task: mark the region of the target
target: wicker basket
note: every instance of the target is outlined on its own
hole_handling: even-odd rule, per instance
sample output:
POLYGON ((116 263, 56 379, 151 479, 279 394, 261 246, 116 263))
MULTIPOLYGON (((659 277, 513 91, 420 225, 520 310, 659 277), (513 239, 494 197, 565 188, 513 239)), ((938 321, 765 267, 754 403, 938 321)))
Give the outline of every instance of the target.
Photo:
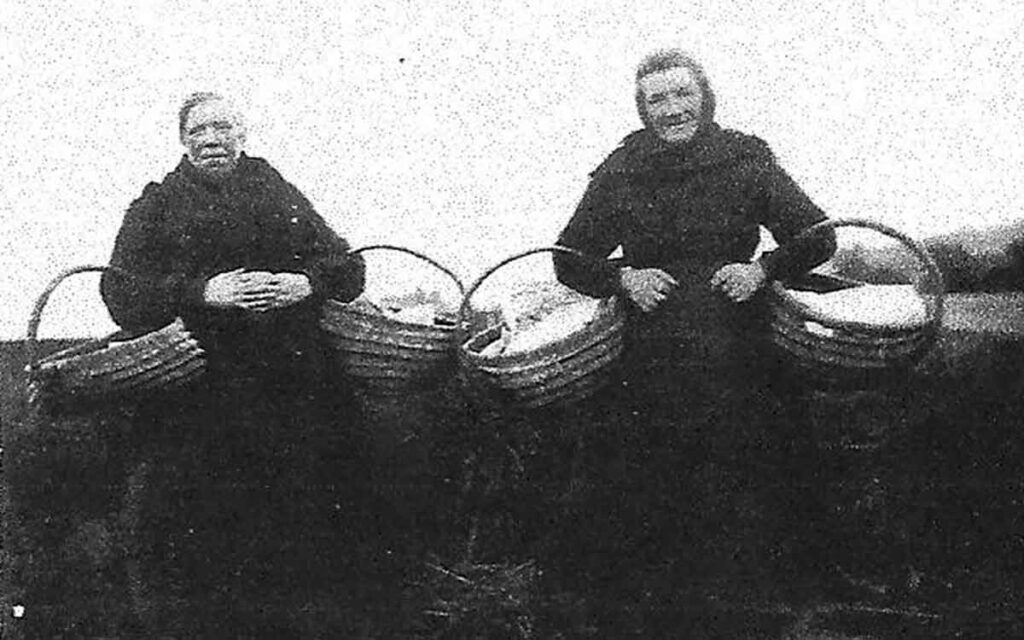
MULTIPOLYGON (((806 230, 804 236, 845 226, 866 228, 894 238, 906 246, 917 260, 924 273, 913 286, 925 303, 927 314, 924 322, 909 324, 885 326, 836 319, 813 310, 797 299, 783 283, 773 281, 770 293, 771 317, 773 342, 793 356, 797 364, 807 368, 837 372, 867 373, 906 368, 915 365, 934 342, 941 319, 944 293, 942 276, 934 260, 924 247, 904 234, 882 224, 868 220, 849 219, 824 221, 806 230)), ((825 277, 841 288, 860 286, 866 283, 825 277)))
POLYGON ((32 401, 44 400, 57 402, 78 399, 106 397, 181 386, 198 378, 205 370, 206 364, 203 351, 179 318, 162 328, 131 339, 122 339, 123 334, 117 333, 64 349, 37 360, 38 343, 37 334, 43 310, 51 294, 63 280, 78 273, 114 270, 130 278, 128 273, 111 267, 97 266, 80 266, 63 271, 50 282, 35 304, 28 327, 26 343, 30 391, 32 401))
MULTIPOLYGON (((467 337, 460 348, 460 361, 474 376, 500 392, 510 404, 530 409, 570 404, 590 396, 608 382, 608 368, 622 354, 625 314, 617 298, 602 299, 592 321, 583 328, 556 341, 523 353, 488 355, 483 352, 487 346, 500 338, 502 330, 500 325, 489 326, 467 337)), ((509 257, 485 272, 468 290, 460 310, 460 326, 465 326, 472 296, 489 276, 502 267, 518 259, 544 252, 562 252, 586 258, 577 251, 559 246, 532 249, 509 257)))
MULTIPOLYGON (((338 354, 344 371, 349 375, 363 381, 373 390, 400 393, 408 390, 426 387, 441 381, 455 369, 454 351, 456 340, 456 322, 449 325, 429 325, 407 322, 334 300, 328 300, 324 306, 320 325, 327 333, 329 342, 338 354)), ((354 250, 352 255, 375 250, 389 250, 407 253, 432 265, 449 277, 456 285, 460 295, 465 291, 462 283, 451 271, 427 256, 405 248, 388 245, 373 245, 354 250)))

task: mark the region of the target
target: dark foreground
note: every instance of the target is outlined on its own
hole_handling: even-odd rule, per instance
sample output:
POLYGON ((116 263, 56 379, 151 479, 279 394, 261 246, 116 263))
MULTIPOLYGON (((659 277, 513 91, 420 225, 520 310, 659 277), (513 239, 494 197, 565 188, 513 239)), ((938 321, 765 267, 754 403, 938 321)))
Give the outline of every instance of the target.
POLYGON ((86 414, 57 416, 32 413, 22 397, 20 344, 4 344, 4 520, 3 638, 152 638, 156 626, 193 638, 201 627, 207 637, 328 638, 1001 638, 1024 637, 1024 440, 1019 427, 1024 408, 1024 333, 1004 300, 995 312, 979 297, 954 297, 937 351, 908 378, 867 392, 806 387, 796 400, 812 418, 813 434, 751 482, 740 482, 726 470, 704 467, 687 475, 701 499, 685 537, 666 534, 634 508, 643 497, 615 489, 605 438, 580 430, 572 415, 498 413, 494 404, 452 382, 438 391, 395 398, 365 395, 364 437, 352 463, 363 468, 346 485, 327 489, 337 514, 317 525, 334 529, 313 532, 345 552, 329 571, 300 569, 256 589, 240 578, 230 593, 167 591, 138 551, 139 504, 153 487, 147 461, 133 445, 131 405, 104 406, 86 414), (223 616, 206 620, 212 599, 221 598, 223 616), (292 586, 316 581, 311 595, 292 586))

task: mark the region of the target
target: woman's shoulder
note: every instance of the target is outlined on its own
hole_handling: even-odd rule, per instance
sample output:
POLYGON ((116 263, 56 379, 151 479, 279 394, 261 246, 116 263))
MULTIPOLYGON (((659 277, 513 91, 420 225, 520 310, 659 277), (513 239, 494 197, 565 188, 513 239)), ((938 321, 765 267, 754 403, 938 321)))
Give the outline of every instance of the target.
POLYGON ((144 187, 141 195, 136 199, 136 203, 142 203, 167 200, 175 194, 184 190, 189 182, 187 160, 183 155, 178 164, 159 181, 151 181, 144 187))
POLYGON ((758 136, 734 129, 721 128, 716 132, 716 145, 722 155, 754 160, 769 161, 773 159, 774 155, 769 145, 765 140, 758 136))
MULTIPOLYGON (((703 165, 733 164, 737 161, 765 166, 774 162, 774 154, 766 141, 757 136, 733 129, 720 128, 717 124, 711 124, 693 142, 689 154, 694 164, 703 165)), ((644 170, 655 156, 664 150, 664 145, 660 144, 648 130, 642 129, 629 133, 591 174, 592 180, 603 180, 644 170)))
POLYGON ((239 162, 239 181, 243 188, 249 190, 255 190, 262 193, 264 197, 290 197, 291 193, 297 190, 269 161, 260 157, 248 156, 243 153, 239 162))
POLYGON ((602 178, 630 172, 636 169, 638 161, 648 150, 651 145, 650 134, 644 128, 632 132, 622 139, 619 144, 590 174, 592 179, 602 178))
POLYGON ((142 192, 136 199, 132 201, 127 211, 126 217, 132 219, 151 219, 162 218, 162 211, 167 208, 167 204, 173 197, 172 193, 176 190, 174 181, 169 174, 161 181, 151 181, 143 188, 142 192))
POLYGON ((254 178, 263 182, 278 181, 284 181, 282 174, 268 161, 262 157, 252 156, 242 153, 239 160, 239 167, 240 175, 244 178, 254 178))
POLYGON ((167 210, 172 208, 194 187, 191 179, 188 174, 187 159, 183 156, 177 166, 158 181, 152 181, 146 184, 141 193, 130 205, 127 213, 128 217, 138 220, 160 221, 167 217, 167 210))

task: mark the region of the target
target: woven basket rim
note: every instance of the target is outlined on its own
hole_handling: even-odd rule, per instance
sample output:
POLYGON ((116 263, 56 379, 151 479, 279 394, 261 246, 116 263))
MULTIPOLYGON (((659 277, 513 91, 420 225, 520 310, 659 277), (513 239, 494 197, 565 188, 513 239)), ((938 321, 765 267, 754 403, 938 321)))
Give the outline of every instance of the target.
POLYGON ((36 364, 39 369, 60 369, 67 365, 76 365, 94 358, 98 361, 106 361, 120 354, 128 354, 149 349, 176 349, 183 345, 194 345, 197 352, 203 352, 197 341, 185 327, 181 318, 177 319, 157 329, 126 339, 121 338, 123 332, 116 332, 100 338, 89 339, 85 342, 55 352, 38 359, 36 364))
MULTIPOLYGON (((426 324, 399 319, 382 312, 367 310, 355 304, 359 297, 349 302, 328 298, 322 306, 319 327, 327 336, 327 342, 340 359, 344 371, 353 378, 372 385, 377 381, 386 380, 388 389, 396 393, 413 390, 432 380, 454 372, 454 352, 459 333, 457 322, 426 324)), ((426 261, 447 275, 457 287, 460 295, 464 294, 464 286, 454 273, 429 257, 414 251, 393 245, 371 245, 352 251, 352 254, 381 249, 405 252, 426 261)))
MULTIPOLYGON (((797 238, 811 237, 825 230, 848 226, 869 229, 896 240, 905 246, 917 260, 924 275, 913 284, 914 290, 925 303, 928 317, 923 323, 906 323, 887 326, 836 318, 817 312, 795 299, 781 282, 775 280, 771 282, 770 304, 789 306, 793 311, 826 327, 866 332, 884 331, 888 329, 915 329, 938 325, 941 321, 943 302, 945 294, 941 271, 926 247, 894 228, 873 220, 857 218, 841 218, 824 220, 804 230, 797 238)), ((848 282, 853 285, 867 283, 848 282)))
POLYGON ((806 345, 826 345, 829 350, 853 353, 903 353, 918 348, 922 343, 928 341, 931 331, 916 332, 912 338, 897 342, 871 341, 864 341, 856 342, 843 340, 840 336, 820 335, 812 331, 800 328, 790 323, 778 322, 773 324, 774 333, 782 335, 806 345))
MULTIPOLYGON (((145 353, 145 357, 139 357, 139 345, 152 343, 151 337, 157 332, 147 333, 128 341, 118 342, 110 347, 108 338, 88 341, 99 349, 66 357, 66 350, 61 350, 40 360, 30 376, 32 381, 45 384, 53 381, 61 392, 78 396, 85 395, 105 395, 141 386, 151 386, 166 375, 188 369, 188 376, 192 377, 205 371, 205 352, 182 325, 180 329, 173 329, 184 338, 176 342, 157 345, 156 350, 145 353), (118 366, 102 367, 97 365, 116 362, 118 366), (117 363, 119 358, 125 358, 123 363, 117 363)), ((174 327, 174 322, 158 331, 174 327)))
MULTIPOLYGON (((479 353, 479 349, 497 338, 502 325, 493 324, 462 338, 458 347, 459 363, 476 378, 501 391, 510 403, 518 407, 533 408, 559 404, 570 399, 580 400, 600 386, 589 382, 603 375, 607 369, 621 354, 625 312, 617 295, 599 299, 594 316, 586 325, 554 341, 524 352, 486 356, 479 353), (522 394, 501 384, 503 377, 522 376, 525 370, 557 369, 560 363, 570 362, 582 353, 590 351, 603 343, 609 344, 611 357, 599 357, 596 369, 588 365, 586 371, 571 376, 565 371, 555 371, 548 382, 558 382, 554 387, 544 384, 525 388, 533 392, 522 394), (490 338, 486 343, 480 344, 485 338, 490 338), (579 392, 571 392, 576 387, 579 392)), ((472 296, 488 277, 511 262, 542 253, 559 253, 571 255, 598 263, 605 260, 588 256, 575 249, 559 245, 532 248, 505 258, 485 271, 466 291, 459 313, 459 328, 467 333, 468 316, 472 296)))
POLYGON ((898 329, 886 328, 885 330, 863 331, 848 327, 831 327, 818 323, 814 320, 798 314, 790 308, 783 305, 771 305, 771 321, 773 327, 785 327, 794 331, 809 332, 808 323, 815 322, 832 333, 826 337, 831 341, 855 346, 878 345, 900 346, 910 342, 915 342, 931 330, 928 326, 911 329, 898 329))
POLYGON ((860 360, 874 360, 879 362, 894 361, 913 357, 930 344, 930 336, 926 333, 922 333, 914 340, 896 344, 876 343, 851 344, 822 337, 817 339, 811 332, 803 331, 793 327, 776 327, 773 336, 776 342, 784 346, 792 345, 823 356, 840 356, 860 360))
POLYGON ((453 320, 451 324, 428 324, 405 321, 380 313, 366 311, 355 306, 351 302, 347 303, 332 299, 328 299, 324 304, 323 315, 320 325, 327 331, 341 335, 343 333, 330 321, 338 316, 361 323, 368 328, 388 330, 404 330, 416 334, 437 334, 447 337, 457 331, 457 323, 453 320))
POLYGON ((194 338, 181 317, 177 317, 161 327, 128 337, 121 331, 73 345, 37 359, 37 335, 44 308, 54 290, 70 276, 88 272, 114 273, 131 278, 131 273, 117 267, 94 265, 84 265, 64 270, 51 280, 36 301, 30 317, 25 345, 30 399, 45 397, 71 396, 80 397, 109 395, 134 386, 158 389, 163 381, 175 380, 175 384, 180 384, 180 379, 201 374, 206 368, 205 352, 194 338))
POLYGON ((569 383, 572 379, 579 378, 598 372, 620 356, 623 348, 622 341, 599 343, 584 351, 579 353, 559 367, 555 363, 532 371, 526 370, 515 370, 480 367, 478 371, 500 382, 504 388, 524 390, 546 388, 556 388, 569 383))
MULTIPOLYGON (((793 356, 801 360, 827 365, 859 369, 882 370, 912 363, 915 359, 916 354, 906 354, 895 357, 887 357, 873 358, 856 356, 827 350, 822 348, 820 344, 813 346, 797 341, 786 335, 776 333, 772 339, 775 344, 786 350, 793 356)), ((928 345, 922 345, 922 350, 928 345)))

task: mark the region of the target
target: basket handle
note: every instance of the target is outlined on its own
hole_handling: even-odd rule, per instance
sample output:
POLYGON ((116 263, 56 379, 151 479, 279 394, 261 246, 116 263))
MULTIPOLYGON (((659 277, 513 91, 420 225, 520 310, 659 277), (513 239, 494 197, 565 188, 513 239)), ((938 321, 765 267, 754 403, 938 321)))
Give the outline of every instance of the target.
POLYGON ((365 252, 377 250, 389 250, 403 252, 418 258, 430 264, 448 276, 455 284, 458 289, 460 296, 464 295, 465 287, 459 278, 450 270, 438 262, 428 256, 414 250, 394 245, 380 244, 366 246, 350 251, 348 255, 356 255, 365 252))
POLYGON ((937 323, 941 319, 945 294, 942 272, 929 251, 922 244, 905 234, 889 226, 872 220, 856 218, 841 218, 822 221, 806 229, 797 236, 796 240, 815 235, 826 230, 847 226, 865 228, 888 236, 902 243, 915 257, 924 273, 924 282, 926 286, 917 285, 918 292, 934 300, 929 306, 929 324, 937 323))
POLYGON ((473 282, 464 296, 458 315, 458 327, 463 328, 466 320, 466 316, 472 296, 487 278, 503 267, 510 263, 529 256, 541 253, 562 253, 598 263, 602 263, 606 261, 571 248, 559 245, 553 245, 529 249, 515 254, 506 258, 488 269, 473 282))
POLYGON ((37 299, 33 308, 28 325, 26 338, 25 349, 27 364, 27 371, 31 374, 37 369, 38 365, 36 357, 37 351, 37 336, 43 310, 53 292, 64 280, 74 275, 87 272, 115 272, 123 276, 132 277, 131 273, 118 267, 98 265, 84 265, 70 268, 61 272, 50 281, 37 299))

